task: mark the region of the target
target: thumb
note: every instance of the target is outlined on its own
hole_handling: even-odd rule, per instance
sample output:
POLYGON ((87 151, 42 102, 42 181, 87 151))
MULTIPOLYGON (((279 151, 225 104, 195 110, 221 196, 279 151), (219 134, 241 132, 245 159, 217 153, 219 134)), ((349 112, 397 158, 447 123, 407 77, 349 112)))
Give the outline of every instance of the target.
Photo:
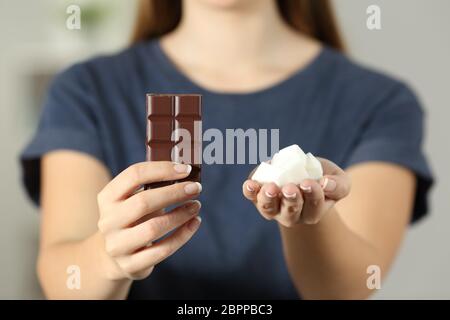
POLYGON ((325 175, 320 181, 320 185, 321 185, 325 195, 328 198, 337 201, 344 198, 349 194, 351 186, 350 180, 346 172, 338 175, 325 175))

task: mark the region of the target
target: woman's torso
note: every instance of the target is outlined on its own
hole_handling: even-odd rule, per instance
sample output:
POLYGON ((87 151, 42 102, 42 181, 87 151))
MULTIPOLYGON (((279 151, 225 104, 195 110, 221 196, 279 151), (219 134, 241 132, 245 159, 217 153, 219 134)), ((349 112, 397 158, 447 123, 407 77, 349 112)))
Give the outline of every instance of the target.
MULTIPOLYGON (((279 129, 279 148, 292 144, 298 144, 307 152, 330 159, 344 168, 351 155, 378 100, 395 85, 394 81, 356 66, 330 48, 325 48, 307 67, 272 87, 248 94, 223 94, 207 91, 194 84, 176 69, 161 49, 157 41, 139 44, 115 56, 95 58, 82 66, 97 101, 93 116, 97 125, 106 164, 114 176, 131 164, 145 160, 146 113, 145 98, 146 93, 199 93, 203 95, 203 132, 218 128, 224 140, 222 160, 226 162, 227 129, 255 130, 256 134, 264 135, 264 130, 279 129)), ((178 252, 157 266, 149 278, 134 283, 129 298, 298 298, 289 277, 283 257, 281 241, 276 223, 265 221, 242 195, 242 183, 256 164, 248 163, 248 154, 245 164, 202 164, 202 226, 193 238, 178 252)), ((204 147, 211 142, 203 141, 204 147)))

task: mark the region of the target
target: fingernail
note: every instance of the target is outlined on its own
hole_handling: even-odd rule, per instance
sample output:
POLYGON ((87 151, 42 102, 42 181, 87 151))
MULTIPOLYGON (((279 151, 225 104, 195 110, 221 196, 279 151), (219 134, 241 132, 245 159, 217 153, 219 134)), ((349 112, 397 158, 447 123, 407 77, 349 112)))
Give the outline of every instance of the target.
POLYGON ((325 189, 327 185, 329 180, 328 178, 324 178, 322 177, 320 181, 320 186, 321 184, 322 189, 325 189))
POLYGON ((337 184, 334 180, 326 178, 326 179, 323 186, 324 191, 329 192, 333 192, 336 188, 337 184))
POLYGON ((250 192, 254 192, 255 191, 254 188, 251 187, 250 184, 246 184, 246 189, 250 192))
POLYGON ((200 183, 196 182, 194 183, 190 183, 186 185, 185 185, 184 189, 185 193, 190 195, 200 193, 202 189, 202 187, 200 183))
POLYGON ((265 190, 265 195, 270 198, 275 198, 276 196, 276 194, 266 191, 265 190))
POLYGON ((311 186, 305 186, 301 184, 300 187, 305 193, 311 193, 312 191, 312 190, 311 186))
POLYGON ((195 218, 190 221, 188 225, 188 229, 193 232, 193 231, 197 230, 201 222, 201 218, 200 216, 196 216, 195 218))
POLYGON ((174 165, 174 170, 178 173, 190 173, 192 169, 191 165, 181 164, 178 163, 174 165))
POLYGON ((194 213, 198 212, 201 207, 201 203, 197 200, 195 200, 188 204, 187 208, 190 213, 194 213))
POLYGON ((290 193, 283 191, 283 194, 285 198, 291 199, 295 199, 297 195, 294 191, 294 193, 290 193))

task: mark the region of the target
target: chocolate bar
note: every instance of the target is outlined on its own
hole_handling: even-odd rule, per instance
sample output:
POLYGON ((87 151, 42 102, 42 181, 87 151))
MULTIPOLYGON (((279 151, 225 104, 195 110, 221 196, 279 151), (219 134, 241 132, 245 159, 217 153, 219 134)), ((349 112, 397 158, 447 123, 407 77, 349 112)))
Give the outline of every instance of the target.
POLYGON ((202 142, 201 124, 202 114, 202 96, 195 94, 147 94, 147 149, 146 155, 147 161, 170 161, 192 165, 192 170, 188 177, 181 180, 157 182, 145 185, 145 189, 160 187, 183 181, 193 181, 200 182, 202 142))

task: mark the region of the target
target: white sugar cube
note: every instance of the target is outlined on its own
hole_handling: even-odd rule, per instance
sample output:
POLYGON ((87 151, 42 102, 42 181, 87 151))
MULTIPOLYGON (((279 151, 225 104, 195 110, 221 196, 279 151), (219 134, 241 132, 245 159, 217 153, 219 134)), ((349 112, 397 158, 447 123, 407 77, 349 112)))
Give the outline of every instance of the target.
POLYGON ((252 179, 261 183, 275 182, 280 187, 281 187, 289 183, 299 184, 306 179, 320 179, 323 174, 321 163, 310 153, 306 155, 298 145, 292 145, 281 150, 275 154, 270 163, 262 162, 253 175, 252 179))
POLYGON ((297 145, 292 145, 282 149, 272 157, 271 164, 275 166, 283 169, 287 169, 293 166, 305 166, 306 156, 302 149, 297 145))
POLYGON ((265 162, 262 162, 258 167, 254 173, 252 177, 252 180, 254 180, 260 183, 266 183, 273 182, 277 184, 280 188, 282 186, 281 182, 281 177, 283 173, 284 172, 280 169, 272 165, 265 162))
POLYGON ((280 178, 280 185, 283 186, 289 183, 299 184, 304 180, 309 178, 309 176, 307 172, 303 166, 294 166, 290 168, 283 171, 280 178))
POLYGON ((306 163, 305 168, 308 174, 310 179, 315 179, 317 180, 323 177, 323 170, 320 161, 316 158, 310 153, 309 152, 306 156, 306 163))

